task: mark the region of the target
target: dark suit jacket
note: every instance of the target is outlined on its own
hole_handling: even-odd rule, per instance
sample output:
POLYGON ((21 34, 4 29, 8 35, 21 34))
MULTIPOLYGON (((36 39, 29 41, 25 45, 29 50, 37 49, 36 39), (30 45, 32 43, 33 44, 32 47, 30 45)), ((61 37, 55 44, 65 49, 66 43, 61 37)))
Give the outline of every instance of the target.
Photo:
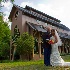
POLYGON ((49 32, 47 32, 42 35, 43 42, 42 46, 44 47, 42 48, 47 47, 51 47, 51 43, 50 45, 46 40, 47 39, 51 40, 50 39, 51 36, 49 32))

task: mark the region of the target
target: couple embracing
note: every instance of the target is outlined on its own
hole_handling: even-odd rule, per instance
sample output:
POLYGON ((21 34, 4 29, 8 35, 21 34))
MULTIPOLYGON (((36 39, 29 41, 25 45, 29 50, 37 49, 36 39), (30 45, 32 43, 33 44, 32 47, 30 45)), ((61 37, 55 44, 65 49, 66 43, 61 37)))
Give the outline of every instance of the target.
POLYGON ((49 65, 54 66, 70 66, 70 62, 65 62, 61 57, 58 49, 59 48, 57 47, 62 45, 62 42, 56 30, 54 29, 48 28, 50 27, 45 27, 45 28, 47 31, 47 33, 44 33, 42 37, 43 39, 44 44, 43 42, 44 54, 44 64, 47 66, 51 66, 49 65), (54 43, 49 43, 49 40, 52 40, 53 42, 54 43))

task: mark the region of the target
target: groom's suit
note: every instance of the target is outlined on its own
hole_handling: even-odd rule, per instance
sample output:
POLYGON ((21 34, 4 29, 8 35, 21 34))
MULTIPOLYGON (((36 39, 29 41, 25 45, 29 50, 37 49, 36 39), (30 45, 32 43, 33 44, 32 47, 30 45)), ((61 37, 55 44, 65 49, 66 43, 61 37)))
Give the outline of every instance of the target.
POLYGON ((43 42, 44 54, 44 63, 46 66, 50 65, 50 60, 51 48, 51 44, 49 44, 46 40, 46 39, 50 39, 51 36, 49 32, 47 32, 42 35, 43 42))

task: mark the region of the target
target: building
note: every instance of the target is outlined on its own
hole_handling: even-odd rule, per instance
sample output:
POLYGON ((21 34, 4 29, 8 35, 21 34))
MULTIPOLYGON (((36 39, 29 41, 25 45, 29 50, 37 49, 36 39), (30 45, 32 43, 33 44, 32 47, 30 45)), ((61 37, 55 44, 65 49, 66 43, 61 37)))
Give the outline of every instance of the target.
POLYGON ((14 4, 10 13, 9 18, 10 19, 12 23, 11 28, 11 33, 13 37, 13 42, 15 38, 16 39, 17 36, 15 35, 16 33, 15 34, 16 30, 17 27, 18 32, 18 36, 22 34, 24 32, 29 32, 31 34, 37 39, 38 43, 37 42, 38 46, 38 48, 39 52, 38 50, 39 54, 39 58, 38 56, 34 54, 34 48, 33 51, 33 55, 32 55, 34 59, 38 58, 38 59, 43 57, 41 53, 41 48, 42 50, 41 45, 41 33, 43 33, 47 31, 42 27, 46 25, 53 28, 57 30, 59 34, 63 41, 66 40, 66 41, 69 40, 68 42, 70 42, 70 29, 64 25, 60 23, 62 22, 61 21, 44 13, 33 8, 26 5, 26 6, 27 7, 23 8, 19 6, 14 4))

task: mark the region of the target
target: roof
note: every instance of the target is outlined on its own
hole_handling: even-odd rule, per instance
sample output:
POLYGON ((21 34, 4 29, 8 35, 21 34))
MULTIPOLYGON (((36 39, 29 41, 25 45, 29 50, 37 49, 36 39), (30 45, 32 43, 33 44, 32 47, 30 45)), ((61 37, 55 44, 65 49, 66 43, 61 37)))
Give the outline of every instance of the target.
POLYGON ((70 35, 69 35, 64 38, 69 39, 70 39, 70 35))
POLYGON ((70 29, 64 25, 62 24, 58 24, 59 27, 65 30, 70 31, 70 29))
POLYGON ((47 30, 46 30, 41 26, 43 25, 38 25, 28 22, 27 21, 28 26, 32 27, 31 28, 40 32, 47 32, 47 30))
POLYGON ((31 7, 26 5, 25 9, 32 10, 35 12, 36 12, 45 16, 54 20, 58 22, 62 22, 61 21, 55 18, 44 13, 31 7))
MULTIPOLYGON (((45 22, 52 21, 53 22, 55 21, 55 22, 60 22, 61 21, 42 12, 35 9, 36 11, 33 10, 33 12, 31 12, 31 10, 28 9, 29 6, 27 6, 24 8, 17 5, 13 4, 12 10, 11 11, 10 15, 9 15, 9 18, 11 18, 11 16, 10 16, 12 12, 14 11, 13 9, 15 8, 18 8, 19 10, 23 11, 23 13, 27 13, 28 15, 34 16, 34 17, 37 17, 39 20, 45 21, 45 22), (39 14, 40 16, 37 15, 36 14, 39 14), (35 13, 37 13, 35 14, 35 13), (12 10, 13 10, 13 11, 12 10), (40 17, 40 18, 39 18, 40 17)), ((34 8, 33 9, 34 9, 34 8)), ((51 23, 51 22, 50 23, 51 23)))
POLYGON ((54 26, 56 26, 67 31, 70 31, 70 29, 64 25, 59 22, 61 21, 57 19, 46 14, 31 7, 27 6, 24 8, 14 4, 12 8, 12 10, 9 16, 9 19, 12 18, 12 14, 14 13, 14 9, 17 8, 23 12, 23 14, 24 14, 31 17, 44 22, 46 23, 50 22, 48 23, 54 26))
POLYGON ((58 32, 59 36, 62 38, 70 39, 70 35, 69 35, 66 33, 58 32))
POLYGON ((60 32, 58 32, 59 36, 63 38, 65 35, 64 33, 60 32))

